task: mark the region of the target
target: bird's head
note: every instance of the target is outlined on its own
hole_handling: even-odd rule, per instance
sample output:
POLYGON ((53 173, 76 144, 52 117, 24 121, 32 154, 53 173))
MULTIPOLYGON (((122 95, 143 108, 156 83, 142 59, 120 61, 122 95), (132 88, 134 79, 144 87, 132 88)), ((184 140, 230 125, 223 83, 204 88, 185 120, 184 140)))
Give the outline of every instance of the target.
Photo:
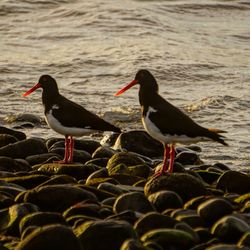
POLYGON ((157 92, 158 90, 158 86, 156 80, 152 74, 147 70, 143 69, 142 69, 137 72, 133 81, 132 81, 127 85, 116 93, 115 96, 119 96, 120 95, 130 88, 137 84, 139 84, 141 89, 146 90, 153 92, 157 92))
POLYGON ((36 89, 41 88, 46 91, 51 92, 49 93, 54 93, 54 92, 58 93, 58 89, 57 84, 54 78, 49 75, 42 75, 39 79, 38 83, 33 86, 33 87, 23 94, 23 96, 27 96, 36 90, 36 89))

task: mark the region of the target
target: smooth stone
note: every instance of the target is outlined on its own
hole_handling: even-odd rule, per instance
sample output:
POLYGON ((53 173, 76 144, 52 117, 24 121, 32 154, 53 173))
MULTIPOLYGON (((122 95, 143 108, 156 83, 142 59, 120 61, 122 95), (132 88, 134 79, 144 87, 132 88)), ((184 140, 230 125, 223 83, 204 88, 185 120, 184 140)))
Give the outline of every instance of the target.
POLYGON ((151 203, 156 209, 157 211, 161 212, 169 208, 180 208, 183 206, 183 202, 179 195, 176 193, 172 191, 163 190, 154 193, 148 196, 148 199, 151 203))
POLYGON ((198 165, 203 163, 196 152, 190 151, 185 151, 178 153, 175 158, 175 162, 181 163, 183 165, 198 165))
POLYGON ((100 178, 107 178, 109 177, 108 172, 109 171, 105 168, 101 168, 101 169, 95 171, 91 174, 89 175, 86 181, 87 182, 91 180, 91 179, 100 178))
POLYGON ((15 204, 11 206, 8 208, 0 210, 0 231, 2 232, 6 232, 7 235, 17 236, 18 238, 19 234, 19 224, 22 218, 31 213, 39 211, 39 207, 33 204, 29 203, 21 203, 19 204, 15 204))
POLYGON ((97 188, 101 190, 104 190, 117 196, 123 194, 125 191, 122 189, 117 186, 119 185, 115 185, 111 183, 104 183, 106 182, 99 184, 97 188))
POLYGON ((11 172, 3 171, 0 170, 0 178, 11 177, 15 177, 16 175, 15 174, 11 172))
POLYGON ((93 164, 100 167, 106 168, 107 163, 109 159, 110 158, 103 157, 105 158, 98 158, 92 159, 88 161, 85 163, 86 165, 91 164, 93 164))
POLYGON ((216 182, 221 175, 220 173, 208 171, 200 170, 196 171, 195 171, 202 179, 204 181, 209 184, 212 184, 216 182))
POLYGON ((63 174, 68 175, 78 180, 87 178, 90 174, 94 172, 95 170, 94 166, 90 165, 86 165, 79 163, 66 164, 54 163, 48 163, 46 164, 42 164, 38 169, 39 171, 44 172, 55 174, 63 174))
MULTIPOLYGON (((100 143, 96 141, 92 140, 87 140, 88 139, 84 140, 74 140, 74 149, 79 150, 87 151, 89 154, 93 154, 94 151, 99 147, 100 147, 100 143)), ((46 141, 47 148, 51 150, 54 148, 64 148, 65 144, 63 143, 65 143, 63 138, 51 138, 46 141)))
POLYGON ((39 206, 43 211, 60 212, 64 211, 71 206, 81 201, 86 200, 90 200, 95 201, 97 200, 96 196, 92 193, 82 189, 74 185, 54 185, 44 186, 27 191, 24 196, 24 201, 33 203, 39 206))
POLYGON ((118 250, 126 239, 136 239, 136 233, 132 226, 128 223, 124 221, 107 220, 103 221, 102 219, 98 221, 92 221, 86 222, 79 226, 75 229, 75 233, 80 241, 85 250, 118 250))
POLYGON ((150 136, 144 131, 140 131, 134 130, 136 131, 130 131, 121 133, 117 139, 114 146, 114 149, 124 149, 128 151, 138 153, 142 155, 144 155, 148 157, 158 157, 163 155, 163 146, 161 143, 154 139, 150 136))
POLYGON ((213 164, 212 166, 223 171, 226 171, 231 170, 230 167, 222 163, 218 163, 220 162, 213 164))
POLYGON ((105 182, 113 184, 119 184, 119 182, 113 178, 111 177, 103 177, 98 178, 88 178, 86 181, 86 185, 90 186, 94 186, 97 187, 102 183, 107 183, 105 182))
POLYGON ((234 202, 239 203, 237 204, 243 205, 247 202, 250 201, 250 192, 239 196, 234 199, 234 202))
POLYGON ((204 227, 198 227, 193 230, 198 234, 200 242, 203 243, 210 241, 213 237, 213 236, 208 228, 204 227))
POLYGON ((243 207, 242 207, 240 211, 243 213, 250 213, 250 201, 249 201, 245 203, 243 207))
MULTIPOLYGON (((190 216, 197 215, 197 211, 195 210, 188 209, 178 208, 180 209, 171 210, 170 216, 174 218, 176 218, 178 216, 185 216, 189 215, 190 216)), ((165 213, 164 211, 163 213, 165 213)))
POLYGON ((239 172, 230 170, 228 171, 227 171, 223 174, 220 177, 217 182, 216 188, 219 189, 220 189, 226 192, 236 193, 240 194, 249 193, 250 191, 250 184, 249 186, 250 180, 250 176, 246 174, 239 172))
POLYGON ((145 179, 140 177, 131 175, 123 174, 113 174, 110 176, 120 184, 125 185, 132 185, 130 186, 134 185, 140 181, 146 180, 145 179))
POLYGON ((163 229, 158 229, 152 230, 144 234, 140 239, 144 242, 151 241, 155 242, 165 249, 171 249, 172 246, 173 250, 175 246, 178 249, 188 249, 196 243, 196 239, 190 234, 182 230, 176 229, 161 228, 163 229))
POLYGON ((72 216, 78 215, 82 215, 96 218, 100 218, 100 216, 99 212, 101 207, 100 204, 86 201, 84 202, 80 202, 72 206, 63 212, 63 216, 64 218, 68 218, 72 216))
POLYGON ((123 192, 139 192, 143 193, 144 192, 143 187, 138 186, 134 186, 128 185, 118 184, 117 187, 121 188, 121 189, 125 191, 123 192))
POLYGON ((19 140, 19 141, 27 139, 26 138, 26 137, 25 133, 24 133, 20 131, 15 130, 1 126, 0 127, 0 134, 8 134, 13 136, 19 140))
POLYGON ((200 242, 200 240, 199 236, 195 230, 188 224, 184 222, 179 222, 181 223, 177 223, 174 227, 174 229, 181 230, 186 232, 190 234, 191 234, 194 239, 194 240, 196 243, 196 244, 200 242))
POLYGON ((76 149, 81 150, 87 151, 88 153, 92 155, 96 150, 97 148, 101 146, 100 142, 98 141, 87 139, 81 139, 79 140, 75 140, 75 145, 74 145, 76 149))
POLYGON ((120 250, 150 250, 147 247, 143 246, 141 242, 135 239, 128 239, 126 240, 125 240, 120 248, 120 250))
POLYGON ((193 246, 190 250, 206 250, 210 247, 221 243, 217 238, 212 238, 212 239, 206 242, 197 244, 198 245, 193 246))
POLYGON ((237 245, 223 244, 218 244, 211 246, 205 249, 206 250, 250 250, 250 248, 248 247, 238 247, 237 245))
POLYGON ((129 193, 126 193, 119 196, 117 198, 114 204, 113 209, 115 213, 119 213, 128 210, 130 210, 142 213, 148 213, 146 212, 154 211, 154 208, 148 200, 143 193, 139 192, 133 192, 129 193))
POLYGON ((143 215, 135 222, 134 227, 134 228, 137 232, 139 236, 141 236, 149 231, 154 230, 152 229, 167 228, 173 228, 178 222, 178 221, 169 216, 160 214, 161 213, 155 212, 150 212, 143 215))
POLYGON ((60 213, 44 212, 35 212, 30 214, 29 214, 22 218, 19 224, 19 230, 21 235, 28 227, 39 227, 51 224, 58 224, 67 225, 67 224, 64 218, 60 213))
POLYGON ((16 250, 52 250, 58 249, 71 250, 82 250, 82 247, 79 241, 73 232, 69 227, 62 225, 48 225, 36 229, 22 241, 20 242, 16 248, 16 250))
POLYGON ((28 139, 24 140, 8 145, 4 147, 0 148, 0 156, 5 156, 13 158, 20 158, 24 159, 28 156, 33 155, 46 153, 47 151, 46 145, 45 144, 41 139, 31 138, 32 139, 28 139))
POLYGON ((144 178, 148 178, 148 177, 151 172, 151 168, 146 164, 142 164, 129 167, 122 163, 116 166, 108 171, 109 173, 109 175, 122 174, 136 176, 144 178))
POLYGON ((249 232, 245 232, 240 239, 237 244, 237 245, 241 247, 244 246, 249 247, 250 249, 250 230, 249 232))
POLYGON ((130 210, 125 210, 127 211, 124 211, 120 213, 110 215, 107 217, 104 218, 107 219, 111 219, 121 221, 125 221, 131 224, 132 225, 137 221, 140 216, 140 213, 138 213, 134 211, 130 210))
POLYGON ((81 188, 94 194, 100 202, 103 201, 103 200, 108 198, 115 197, 113 194, 103 190, 97 189, 97 187, 85 185, 83 185, 79 184, 81 185, 77 185, 81 188))
POLYGON ((44 186, 54 185, 63 184, 76 184, 77 182, 78 181, 74 178, 70 176, 66 175, 52 175, 48 180, 44 182, 37 186, 37 188, 44 186))
POLYGON ((5 182, 7 181, 0 180, 0 192, 2 192, 14 197, 18 195, 20 193, 24 191, 25 191, 27 190, 23 187, 19 185, 11 183, 5 182))
POLYGON ((117 154, 117 151, 109 147, 105 146, 101 146, 99 147, 93 152, 92 156, 93 160, 95 158, 111 158, 116 152, 117 154))
POLYGON ((43 121, 43 119, 38 116, 37 116, 33 114, 25 113, 21 113, 16 115, 9 115, 3 119, 8 123, 14 123, 27 122, 38 125, 41 125, 43 121))
POLYGON ((27 156, 25 160, 32 166, 37 164, 41 164, 47 161, 52 157, 59 157, 59 155, 58 154, 50 153, 46 153, 42 154, 27 156))
MULTIPOLYGON (((174 162, 173 169, 173 173, 183 173, 187 172, 185 168, 180 164, 182 163, 174 162)), ((155 173, 159 172, 162 168, 163 166, 163 162, 160 162, 159 165, 158 163, 154 169, 154 173, 155 173)))
POLYGON ((10 144, 13 143, 17 142, 18 140, 17 138, 11 135, 7 134, 0 134, 0 147, 2 147, 10 144))
POLYGON ((212 196, 200 196, 193 198, 186 202, 183 207, 185 208, 183 209, 192 209, 197 210, 198 206, 203 202, 209 199, 210 198, 212 198, 212 196))
MULTIPOLYGON (((73 161, 77 163, 78 162, 84 163, 90 160, 91 158, 91 154, 86 151, 82 150, 78 150, 74 149, 73 152, 73 161)), ((63 148, 53 148, 55 149, 50 149, 49 152, 55 154, 60 155, 62 159, 64 157, 65 149, 63 148)))
POLYGON ((215 197, 216 198, 211 198, 201 203, 198 207, 197 211, 201 218, 205 221, 207 225, 211 225, 217 221, 219 219, 224 216, 232 213, 234 209, 233 205, 227 200, 225 198, 215 197))
POLYGON ((118 165, 122 163, 128 167, 129 166, 134 166, 139 165, 144 163, 144 159, 143 161, 141 158, 134 154, 130 152, 119 152, 121 153, 117 153, 110 158, 106 166, 109 172, 118 165))
POLYGON ((182 199, 184 203, 185 202, 193 198, 198 196, 205 195, 207 192, 206 188, 202 182, 197 178, 196 178, 189 174, 181 173, 172 173, 171 175, 167 174, 156 178, 151 178, 146 184, 144 188, 145 195, 148 196, 153 193, 163 190, 167 190, 176 192, 182 199))
POLYGON ((116 199, 116 197, 110 197, 108 198, 107 198, 102 201, 102 205, 107 206, 113 207, 114 203, 116 199))
POLYGON ((217 237, 224 242, 229 243, 235 243, 246 233, 250 231, 250 227, 247 222, 243 220, 232 215, 228 215, 223 217, 217 221, 216 222, 211 229, 211 233, 215 235, 217 237))
POLYGON ((14 204, 14 198, 4 193, 1 193, 0 191, 0 209, 4 209, 9 207, 14 204))
POLYGON ((206 226, 205 222, 200 216, 196 214, 192 215, 187 214, 185 215, 180 215, 175 217, 175 219, 179 221, 184 222, 193 228, 204 227, 206 226))
POLYGON ((31 189, 34 188, 45 181, 48 180, 48 176, 40 174, 41 175, 36 174, 32 175, 23 176, 9 177, 1 179, 9 183, 13 183, 23 187, 27 189, 31 189))
POLYGON ((31 169, 31 168, 28 164, 24 164, 16 160, 11 158, 12 157, 0 156, 0 171, 14 172, 23 171, 30 171, 31 169))

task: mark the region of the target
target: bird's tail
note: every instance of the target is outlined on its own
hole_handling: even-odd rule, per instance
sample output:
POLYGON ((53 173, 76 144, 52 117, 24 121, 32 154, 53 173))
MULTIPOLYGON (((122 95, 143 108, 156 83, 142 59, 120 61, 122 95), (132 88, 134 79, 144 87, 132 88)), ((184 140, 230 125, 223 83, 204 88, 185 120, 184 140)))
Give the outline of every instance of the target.
POLYGON ((226 131, 221 130, 214 128, 208 128, 208 134, 209 132, 208 136, 215 141, 216 141, 226 146, 228 146, 228 144, 223 140, 225 139, 222 139, 226 137, 220 134, 222 133, 226 133, 226 131))

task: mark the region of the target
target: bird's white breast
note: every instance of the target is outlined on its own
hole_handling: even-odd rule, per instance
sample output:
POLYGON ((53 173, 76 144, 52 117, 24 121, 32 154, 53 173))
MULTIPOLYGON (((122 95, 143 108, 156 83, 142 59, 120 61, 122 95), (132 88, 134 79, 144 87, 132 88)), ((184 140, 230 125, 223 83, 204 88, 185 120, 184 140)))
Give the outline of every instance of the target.
MULTIPOLYGON (((68 127, 62 125, 52 114, 52 110, 49 111, 49 112, 45 114, 45 118, 47 123, 51 129, 52 129, 56 132, 63 135, 81 136, 88 134, 94 131, 94 130, 87 128, 68 127)), ((57 109, 58 105, 57 107, 52 106, 57 109)))

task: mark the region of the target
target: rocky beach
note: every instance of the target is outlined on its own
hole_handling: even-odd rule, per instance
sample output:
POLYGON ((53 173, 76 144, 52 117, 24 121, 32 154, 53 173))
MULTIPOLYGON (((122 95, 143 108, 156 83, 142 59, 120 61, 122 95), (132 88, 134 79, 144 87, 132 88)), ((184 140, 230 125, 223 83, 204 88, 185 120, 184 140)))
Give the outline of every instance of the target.
POLYGON ((133 130, 119 134, 111 134, 100 140, 86 139, 82 138, 75 141, 74 164, 60 164, 52 162, 63 158, 64 150, 64 138, 52 138, 46 139, 35 137, 28 138, 22 131, 1 127, 0 132, 0 250, 45 250, 55 249, 76 250, 202 250, 219 250, 250 249, 250 173, 232 170, 226 165, 219 162, 214 164, 203 163, 199 155, 202 149, 197 145, 176 148, 176 156, 173 175, 166 174, 156 178, 152 177, 155 171, 162 163, 163 147, 143 131, 133 130))

